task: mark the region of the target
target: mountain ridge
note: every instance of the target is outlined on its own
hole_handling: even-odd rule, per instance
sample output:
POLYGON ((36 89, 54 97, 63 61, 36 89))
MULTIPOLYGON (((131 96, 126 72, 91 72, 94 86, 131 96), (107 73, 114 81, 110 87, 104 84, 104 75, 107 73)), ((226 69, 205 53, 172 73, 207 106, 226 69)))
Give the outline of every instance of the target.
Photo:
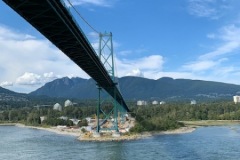
MULTIPOLYGON (((229 98, 235 94, 240 91, 240 85, 231 84, 219 82, 207 81, 200 80, 180 79, 175 79, 167 77, 160 78, 156 80, 139 77, 133 77, 130 76, 126 77, 118 78, 120 86, 120 90, 124 98, 128 100, 136 100, 141 99, 145 100, 150 99, 166 99, 170 99, 174 97, 184 98, 188 98, 190 99, 203 97, 212 98, 229 98)), ((39 95, 43 95, 51 97, 71 98, 88 99, 95 99, 97 96, 96 82, 92 79, 85 79, 77 77, 73 78, 63 77, 65 78, 57 79, 48 83, 36 90, 28 94, 37 96, 39 95)))
POLYGON ((4 102, 9 101, 27 101, 27 94, 19 93, 6 89, 2 87, 0 87, 0 101, 2 102, 6 101, 4 102))

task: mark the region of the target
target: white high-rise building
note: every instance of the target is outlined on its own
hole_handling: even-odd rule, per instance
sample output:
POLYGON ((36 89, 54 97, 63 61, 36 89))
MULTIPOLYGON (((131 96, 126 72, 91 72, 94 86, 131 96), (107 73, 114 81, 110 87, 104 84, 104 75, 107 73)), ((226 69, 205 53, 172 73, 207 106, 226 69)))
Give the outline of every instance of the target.
POLYGON ((161 101, 160 104, 161 105, 167 104, 166 103, 165 101, 161 101))
POLYGON ((152 105, 157 105, 158 103, 158 101, 154 100, 152 103, 152 105))
POLYGON ((197 104, 196 103, 196 100, 191 100, 190 104, 193 105, 197 104))
POLYGON ((140 106, 147 105, 147 102, 142 100, 138 100, 140 101, 137 101, 137 105, 140 106))
POLYGON ((240 102, 240 96, 233 96, 233 100, 235 104, 240 102))

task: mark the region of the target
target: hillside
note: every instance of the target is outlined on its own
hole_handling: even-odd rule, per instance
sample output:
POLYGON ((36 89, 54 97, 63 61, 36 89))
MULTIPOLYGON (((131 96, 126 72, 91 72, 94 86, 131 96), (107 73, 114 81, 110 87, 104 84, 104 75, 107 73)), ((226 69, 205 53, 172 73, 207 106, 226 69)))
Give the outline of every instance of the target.
POLYGON ((30 93, 30 95, 38 96, 43 95, 51 97, 70 98, 88 99, 95 98, 97 94, 96 85, 95 81, 94 81, 91 79, 87 80, 87 79, 78 78, 74 78, 70 79, 66 77, 63 78, 54 80, 54 81, 47 83, 42 87, 33 92, 30 93))
MULTIPOLYGON (((124 77, 118 79, 120 86, 121 93, 122 93, 124 98, 128 100, 134 100, 143 99, 147 100, 152 99, 160 100, 173 99, 205 99, 226 98, 230 98, 238 92, 240 91, 240 86, 236 85, 223 83, 206 81, 197 80, 179 79, 174 79, 166 77, 155 80, 137 77, 124 77)), ((97 93, 96 84, 93 79, 71 78, 73 79, 65 78, 58 79, 48 83, 43 86, 35 91, 29 94, 37 96, 40 95, 45 95, 51 97, 73 98, 86 99, 93 99, 97 97, 97 93)))
POLYGON ((1 102, 10 101, 27 101, 26 94, 17 93, 4 88, 0 87, 0 100, 1 102))

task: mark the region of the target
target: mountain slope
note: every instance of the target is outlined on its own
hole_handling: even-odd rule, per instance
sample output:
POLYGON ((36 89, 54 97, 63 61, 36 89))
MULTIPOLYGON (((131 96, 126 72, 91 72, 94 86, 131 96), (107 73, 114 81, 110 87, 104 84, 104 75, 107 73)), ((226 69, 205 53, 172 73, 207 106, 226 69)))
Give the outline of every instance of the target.
MULTIPOLYGON (((197 80, 179 79, 174 79, 166 77, 155 80, 137 77, 122 77, 124 78, 119 78, 120 90, 122 93, 124 98, 129 100, 132 99, 138 100, 139 99, 153 99, 162 100, 176 98, 184 99, 185 98, 192 98, 196 99, 205 98, 230 98, 238 92, 240 91, 240 86, 236 85, 223 83, 206 81, 197 80)), ((32 95, 45 95, 51 97, 73 98, 86 99, 93 99, 97 97, 97 93, 96 84, 93 79, 72 78, 72 80, 66 77, 59 79, 55 80, 46 84, 42 87, 29 94, 32 95)))
POLYGON ((42 87, 33 92, 30 93, 30 95, 38 96, 43 95, 45 95, 51 97, 59 97, 74 98, 87 99, 91 98, 95 98, 97 94, 96 85, 96 83, 91 79, 87 80, 87 79, 78 78, 74 78, 70 79, 66 77, 63 78, 54 80, 54 81, 47 83, 42 87))
POLYGON ((0 87, 0 94, 13 94, 11 95, 16 94, 17 94, 17 93, 4 88, 0 87))
POLYGON ((0 100, 1 102, 8 101, 27 101, 27 97, 26 99, 27 95, 26 94, 18 93, 14 92, 4 88, 0 87, 0 100))

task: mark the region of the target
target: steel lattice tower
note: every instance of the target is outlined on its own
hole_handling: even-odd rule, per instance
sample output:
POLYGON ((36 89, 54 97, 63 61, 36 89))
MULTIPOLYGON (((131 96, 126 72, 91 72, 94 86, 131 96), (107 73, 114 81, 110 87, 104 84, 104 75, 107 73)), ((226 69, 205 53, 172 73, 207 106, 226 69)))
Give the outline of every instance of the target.
MULTIPOLYGON (((98 51, 99 55, 98 55, 100 60, 103 64, 114 83, 114 85, 117 85, 116 80, 115 73, 114 60, 113 45, 112 36, 112 32, 108 33, 104 32, 106 33, 99 33, 99 49, 98 51)), ((110 118, 113 113, 113 120, 114 118, 113 127, 110 129, 112 130, 116 130, 114 131, 118 132, 118 112, 119 104, 113 98, 111 99, 113 106, 112 110, 108 113, 105 113, 102 109, 103 102, 101 99, 101 94, 102 90, 101 86, 98 86, 99 92, 99 97, 97 109, 97 132, 99 132, 101 128, 100 129, 101 123, 100 125, 99 119, 100 111, 104 116, 104 121, 110 118)), ((116 92, 114 89, 114 96, 116 96, 116 92)))

